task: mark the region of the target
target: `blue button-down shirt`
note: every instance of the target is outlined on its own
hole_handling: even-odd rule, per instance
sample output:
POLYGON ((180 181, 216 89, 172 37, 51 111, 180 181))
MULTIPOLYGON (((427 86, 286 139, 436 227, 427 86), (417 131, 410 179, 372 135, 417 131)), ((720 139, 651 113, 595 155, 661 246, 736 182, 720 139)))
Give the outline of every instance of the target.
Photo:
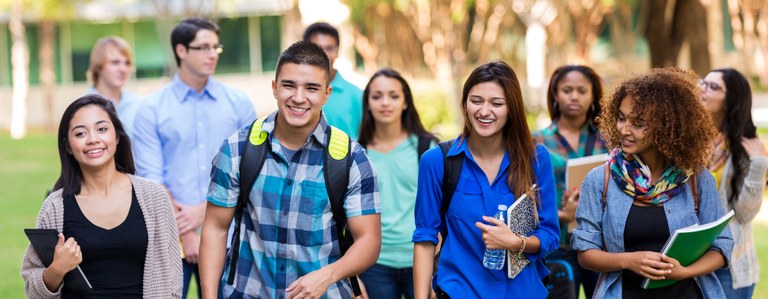
MULTIPOLYGON (((273 112, 262 124, 262 131, 268 132, 271 149, 249 195, 249 203, 244 211, 240 228, 241 239, 236 278, 232 286, 225 283, 230 270, 232 251, 228 251, 224 274, 222 281, 224 297, 271 298, 286 298, 285 289, 298 278, 338 260, 340 253, 330 202, 327 193, 323 170, 328 124, 323 117, 304 145, 295 152, 285 149, 273 134, 277 112, 273 112)), ((211 174, 211 182, 207 200, 212 204, 231 208, 236 206, 239 193, 240 179, 239 166, 242 149, 247 141, 250 125, 233 135, 225 141, 213 162, 214 170, 211 174)), ((344 206, 347 218, 381 213, 376 177, 366 154, 359 144, 352 142, 350 150, 351 165, 344 206)), ((324 298, 352 298, 352 290, 347 278, 330 285, 324 298)))
MULTIPOLYGON (((577 227, 572 234, 572 245, 574 250, 583 251, 594 249, 602 250, 603 235, 607 252, 619 253, 625 251, 624 226, 634 199, 622 191, 613 178, 609 178, 609 182, 605 210, 603 211, 602 197, 604 185, 604 166, 599 166, 590 172, 582 185, 577 213, 577 227)), ((664 204, 670 235, 676 230, 695 224, 705 224, 715 221, 725 213, 721 203, 714 179, 708 171, 700 171, 697 176, 697 184, 699 191, 699 211, 697 215, 694 209, 693 198, 688 183, 682 191, 664 204)), ((622 298, 621 271, 614 271, 606 274, 595 290, 595 298, 622 298)), ((706 298, 725 298, 721 285, 714 272, 694 278, 706 298)), ((713 244, 712 248, 722 253, 728 266, 733 244, 730 229, 725 229, 713 244)))
POLYGON ((362 118, 362 91, 356 86, 345 80, 339 72, 337 71, 335 76, 331 83, 332 88, 332 92, 326 103, 322 109, 326 117, 329 124, 338 128, 344 131, 353 139, 357 140, 359 133, 360 126, 362 118))
POLYGON ((538 254, 524 254, 531 262, 513 279, 507 278, 507 269, 491 270, 484 267, 482 263, 485 247, 480 230, 475 227, 475 222, 481 221, 484 215, 494 216, 499 204, 511 205, 518 196, 511 192, 506 181, 510 163, 509 154, 505 153, 497 175, 491 184, 482 170, 474 159, 465 142, 461 142, 457 139, 447 154, 451 156, 463 153, 465 157, 458 183, 445 218, 446 223, 441 223, 440 210, 442 199, 441 183, 443 179, 443 156, 440 148, 434 148, 428 151, 422 156, 419 169, 418 187, 415 211, 416 225, 412 242, 431 242, 437 244, 437 233, 447 226, 448 234, 440 255, 436 284, 453 298, 546 298, 547 291, 541 280, 550 273, 541 259, 558 247, 559 229, 555 197, 555 185, 553 172, 548 151, 543 145, 536 146, 536 155, 533 167, 540 192, 539 221, 538 228, 532 232, 531 236, 536 236, 542 243, 538 254))
POLYGON ((183 204, 196 205, 204 202, 210 180, 211 162, 222 141, 240 128, 249 124, 256 118, 253 106, 246 95, 242 92, 228 87, 210 77, 200 93, 183 83, 176 74, 171 84, 146 99, 135 118, 134 127, 134 143, 138 175, 162 183, 168 188, 175 200, 183 204))
MULTIPOLYGON (((126 132, 133 141, 133 126, 135 117, 142 103, 142 98, 137 95, 124 90, 122 90, 120 99, 115 108, 119 118, 126 132)), ((92 85, 87 89, 85 94, 96 94, 101 95, 92 85)))

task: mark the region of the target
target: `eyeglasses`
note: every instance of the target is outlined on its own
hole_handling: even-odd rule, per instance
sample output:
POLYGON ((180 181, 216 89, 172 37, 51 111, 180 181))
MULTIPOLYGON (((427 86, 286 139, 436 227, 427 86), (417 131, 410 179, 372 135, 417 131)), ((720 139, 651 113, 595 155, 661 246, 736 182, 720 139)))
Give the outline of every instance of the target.
POLYGON ((719 91, 726 92, 725 88, 720 85, 717 83, 709 81, 706 81, 702 79, 700 80, 699 81, 699 85, 701 88, 703 92, 712 91, 716 92, 719 91))
POLYGON ((210 52, 212 49, 216 54, 220 54, 222 53, 224 49, 222 44, 210 45, 205 44, 207 45, 198 46, 194 46, 188 45, 187 48, 191 50, 202 52, 210 52))
POLYGON ((337 46, 328 46, 326 47, 321 47, 323 51, 325 51, 327 53, 333 53, 337 52, 338 48, 337 46))

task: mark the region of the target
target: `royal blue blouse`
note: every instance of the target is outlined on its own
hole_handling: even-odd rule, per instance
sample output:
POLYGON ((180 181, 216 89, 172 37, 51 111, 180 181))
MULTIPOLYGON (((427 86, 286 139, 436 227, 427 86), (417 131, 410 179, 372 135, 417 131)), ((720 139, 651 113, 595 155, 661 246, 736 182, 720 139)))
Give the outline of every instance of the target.
POLYGON ((419 170, 418 187, 415 211, 416 228, 412 237, 412 242, 438 242, 437 233, 447 227, 448 236, 441 252, 435 284, 453 298, 544 298, 548 295, 541 279, 550 274, 543 261, 544 256, 558 247, 559 229, 555 192, 554 176, 549 154, 544 145, 537 145, 533 164, 540 195, 540 205, 538 205, 539 225, 530 235, 538 238, 541 243, 539 252, 535 254, 524 254, 531 262, 515 279, 508 279, 506 266, 501 270, 490 270, 484 267, 482 263, 485 247, 480 229, 475 227, 475 222, 482 221, 482 216, 495 214, 498 204, 511 205, 518 196, 511 192, 506 182, 509 169, 509 153, 505 153, 498 173, 491 183, 474 159, 468 148, 466 143, 457 138, 448 153, 449 157, 464 153, 465 157, 458 183, 445 218, 445 223, 441 222, 440 209, 442 198, 441 183, 443 179, 443 156, 439 147, 429 150, 422 156, 419 170))

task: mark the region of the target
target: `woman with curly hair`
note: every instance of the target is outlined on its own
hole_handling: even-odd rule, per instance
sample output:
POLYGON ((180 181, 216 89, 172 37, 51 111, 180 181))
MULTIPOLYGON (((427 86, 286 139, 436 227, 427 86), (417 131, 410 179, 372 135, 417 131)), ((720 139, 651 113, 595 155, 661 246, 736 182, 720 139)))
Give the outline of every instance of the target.
POLYGON ((558 217, 560 221, 560 245, 558 250, 549 255, 548 259, 562 259, 568 262, 574 270, 575 288, 570 297, 577 298, 580 287, 583 283, 585 296, 591 299, 597 279, 597 273, 582 268, 578 265, 576 252, 569 247, 569 234, 573 227, 570 223, 575 223, 575 213, 579 198, 579 190, 565 190, 565 172, 568 159, 584 157, 609 152, 597 128, 597 123, 596 119, 600 112, 599 102, 603 95, 603 89, 600 77, 592 68, 582 65, 564 65, 555 70, 551 77, 547 95, 547 106, 552 123, 548 127, 534 133, 534 137, 541 141, 550 152, 555 178, 558 203, 558 217))
POLYGON ((676 260, 659 253, 672 232, 679 228, 715 221, 724 214, 712 175, 703 167, 709 156, 708 150, 715 134, 710 116, 699 103, 699 94, 693 73, 674 69, 656 69, 647 74, 635 77, 621 83, 612 96, 603 102, 599 126, 602 134, 613 149, 607 164, 591 170, 583 184, 577 214, 577 228, 573 233, 572 244, 583 267, 602 273, 595 289, 595 298, 724 298, 722 287, 713 272, 727 265, 733 245, 730 231, 726 230, 717 237, 709 251, 690 265, 684 267, 676 260), (679 281, 671 286, 654 289, 644 289, 640 287, 644 278, 655 280, 670 279, 679 281), (698 211, 694 202, 694 193, 698 193, 698 211), (689 179, 695 180, 698 184, 688 184, 689 179), (604 189, 607 193, 603 202, 604 189))
POLYGON ((722 203, 727 210, 734 210, 734 219, 729 224, 735 243, 729 269, 721 269, 715 272, 719 279, 728 298, 751 298, 759 276, 759 268, 751 226, 751 222, 755 217, 761 206, 768 160, 765 147, 756 136, 756 129, 751 116, 752 97, 748 80, 739 72, 731 68, 712 70, 700 83, 702 104, 711 114, 716 127, 719 131, 714 143, 714 151, 709 161, 709 169, 716 180, 722 203))

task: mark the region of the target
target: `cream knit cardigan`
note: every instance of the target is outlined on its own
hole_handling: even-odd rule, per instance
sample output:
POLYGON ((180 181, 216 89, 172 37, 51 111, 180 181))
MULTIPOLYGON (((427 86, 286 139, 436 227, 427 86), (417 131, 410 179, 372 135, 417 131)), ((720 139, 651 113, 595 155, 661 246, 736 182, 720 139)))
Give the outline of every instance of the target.
POLYGON ((752 233, 751 223, 761 208, 763 191, 765 187, 766 171, 768 167, 768 157, 752 157, 743 164, 746 173, 740 188, 739 195, 732 205, 728 203, 728 198, 732 193, 730 182, 734 174, 733 159, 729 158, 725 164, 719 188, 720 197, 726 211, 734 210, 735 214, 733 219, 729 222, 729 227, 733 235, 734 245, 729 270, 732 276, 732 287, 736 289, 757 284, 760 270, 755 247, 754 237, 752 233))
MULTIPOLYGON (((160 184, 132 175, 128 175, 136 193, 139 205, 143 214, 147 230, 148 240, 143 276, 143 298, 181 298, 182 286, 182 264, 180 256, 179 239, 175 218, 170 200, 164 188, 160 184)), ((55 292, 50 292, 44 284, 42 276, 43 272, 46 268, 32 247, 28 245, 24 258, 21 270, 21 274, 25 282, 25 293, 28 298, 61 298, 61 287, 55 292)), ((36 228, 45 228, 63 231, 63 206, 62 189, 50 194, 43 203, 38 216, 36 224, 36 228)))

